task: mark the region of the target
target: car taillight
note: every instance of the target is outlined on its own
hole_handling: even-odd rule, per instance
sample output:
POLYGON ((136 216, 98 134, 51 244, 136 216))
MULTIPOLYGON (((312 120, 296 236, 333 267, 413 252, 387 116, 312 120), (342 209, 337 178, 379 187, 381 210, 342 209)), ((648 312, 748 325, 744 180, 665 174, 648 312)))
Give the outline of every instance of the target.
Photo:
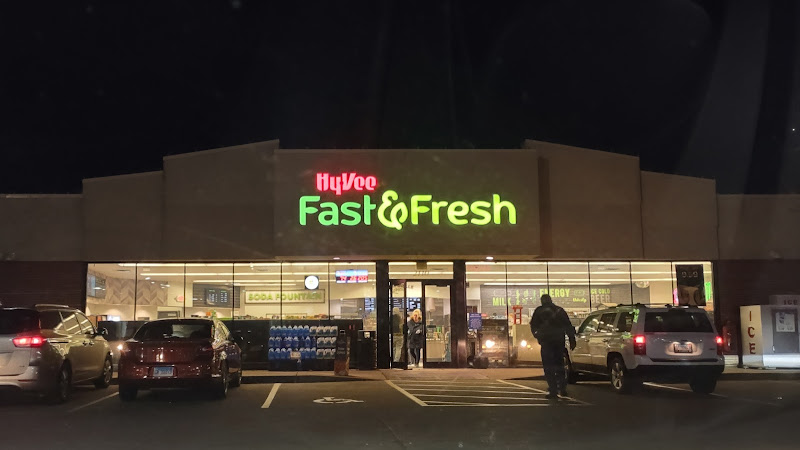
POLYGON ((717 354, 721 356, 723 355, 724 345, 724 341, 722 337, 720 336, 716 336, 715 340, 717 345, 717 354))
POLYGON ((634 355, 646 355, 646 339, 644 335, 636 335, 634 338, 634 355))
POLYGON ((23 336, 21 337, 17 337, 12 340, 14 345, 17 347, 24 347, 28 348, 32 347, 36 348, 42 346, 45 340, 42 336, 23 336))
POLYGON ((133 352, 133 349, 131 345, 127 343, 123 343, 117 347, 120 353, 120 360, 125 359, 131 356, 133 352))
POLYGON ((205 343, 200 346, 198 350, 198 358, 201 359, 210 359, 212 358, 214 354, 214 350, 213 346, 209 343, 205 343))

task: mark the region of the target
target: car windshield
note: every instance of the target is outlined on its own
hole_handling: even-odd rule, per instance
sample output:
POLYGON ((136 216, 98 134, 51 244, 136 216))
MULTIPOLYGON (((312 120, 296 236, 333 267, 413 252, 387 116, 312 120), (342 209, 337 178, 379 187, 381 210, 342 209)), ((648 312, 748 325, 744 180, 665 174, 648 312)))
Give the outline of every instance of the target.
POLYGON ((0 335, 5 334, 14 334, 38 330, 39 328, 39 316, 38 312, 31 310, 12 310, 0 310, 0 335))
POLYGON ((647 312, 645 318, 645 332, 688 332, 709 333, 714 332, 706 312, 690 312, 682 310, 671 310, 664 312, 647 312))
POLYGON ((168 321, 162 322, 153 322, 143 325, 135 334, 134 339, 141 341, 161 340, 168 339, 172 340, 181 339, 207 339, 211 337, 211 324, 206 322, 168 321))

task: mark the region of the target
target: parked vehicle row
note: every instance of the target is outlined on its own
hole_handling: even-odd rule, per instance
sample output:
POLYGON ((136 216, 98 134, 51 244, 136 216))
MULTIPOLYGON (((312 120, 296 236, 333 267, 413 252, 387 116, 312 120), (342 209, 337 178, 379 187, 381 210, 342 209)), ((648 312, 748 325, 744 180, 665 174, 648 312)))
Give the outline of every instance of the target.
POLYGON ((568 382, 577 383, 581 374, 589 373, 608 377, 614 390, 620 393, 628 393, 646 381, 688 382, 694 392, 706 394, 712 393, 724 368, 724 358, 722 354, 722 341, 705 311, 695 307, 667 307, 653 308, 642 305, 630 305, 611 308, 590 314, 576 330, 576 347, 572 350, 566 349, 565 370, 568 382))
POLYGON ((11 388, 40 394, 55 402, 67 401, 73 384, 93 384, 99 388, 108 388, 112 378, 112 359, 109 345, 103 336, 105 331, 96 329, 86 316, 79 311, 62 305, 37 305, 33 308, 0 308, 0 387, 11 388))
POLYGON ((140 389, 163 388, 202 388, 211 391, 218 398, 226 397, 229 386, 240 386, 242 379, 241 349, 236 339, 221 321, 214 319, 163 319, 144 323, 130 340, 115 342, 116 352, 105 338, 108 334, 105 328, 97 329, 82 312, 66 306, 42 304, 31 308, 0 308, 0 389, 10 389, 37 394, 55 403, 66 402, 74 385, 93 384, 98 388, 107 388, 112 380, 115 362, 118 358, 118 375, 120 400, 133 401, 140 389))

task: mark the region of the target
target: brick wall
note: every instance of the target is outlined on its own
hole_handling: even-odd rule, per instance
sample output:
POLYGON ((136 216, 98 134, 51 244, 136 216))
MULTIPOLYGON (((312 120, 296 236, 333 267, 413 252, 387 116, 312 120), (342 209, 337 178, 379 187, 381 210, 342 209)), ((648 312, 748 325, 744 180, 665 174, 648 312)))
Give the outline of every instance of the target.
POLYGON ((47 303, 64 304, 85 311, 86 295, 86 277, 87 265, 83 262, 0 262, 0 301, 3 307, 20 307, 31 306, 38 303, 47 303))
POLYGON ((724 334, 723 326, 729 321, 736 334, 734 340, 737 344, 737 348, 730 353, 736 354, 741 347, 739 319, 739 307, 747 305, 768 304, 770 295, 781 294, 800 294, 800 260, 725 260, 717 263, 715 267, 717 296, 718 301, 715 317, 718 329, 724 334))

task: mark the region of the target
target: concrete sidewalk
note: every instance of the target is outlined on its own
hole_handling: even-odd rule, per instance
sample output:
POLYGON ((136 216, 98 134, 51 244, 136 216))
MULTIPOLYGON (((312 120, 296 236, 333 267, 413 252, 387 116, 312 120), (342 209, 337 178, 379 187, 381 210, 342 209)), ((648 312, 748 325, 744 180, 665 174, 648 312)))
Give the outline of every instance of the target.
MULTIPOLYGON (((328 371, 295 371, 283 372, 263 370, 244 370, 244 382, 248 384, 267 383, 298 383, 403 380, 504 379, 544 379, 543 369, 538 368, 440 369, 423 369, 406 370, 396 369, 362 370, 351 369, 348 376, 338 376, 328 371)), ((726 366, 721 381, 764 380, 800 380, 800 370, 747 369, 726 366)))

